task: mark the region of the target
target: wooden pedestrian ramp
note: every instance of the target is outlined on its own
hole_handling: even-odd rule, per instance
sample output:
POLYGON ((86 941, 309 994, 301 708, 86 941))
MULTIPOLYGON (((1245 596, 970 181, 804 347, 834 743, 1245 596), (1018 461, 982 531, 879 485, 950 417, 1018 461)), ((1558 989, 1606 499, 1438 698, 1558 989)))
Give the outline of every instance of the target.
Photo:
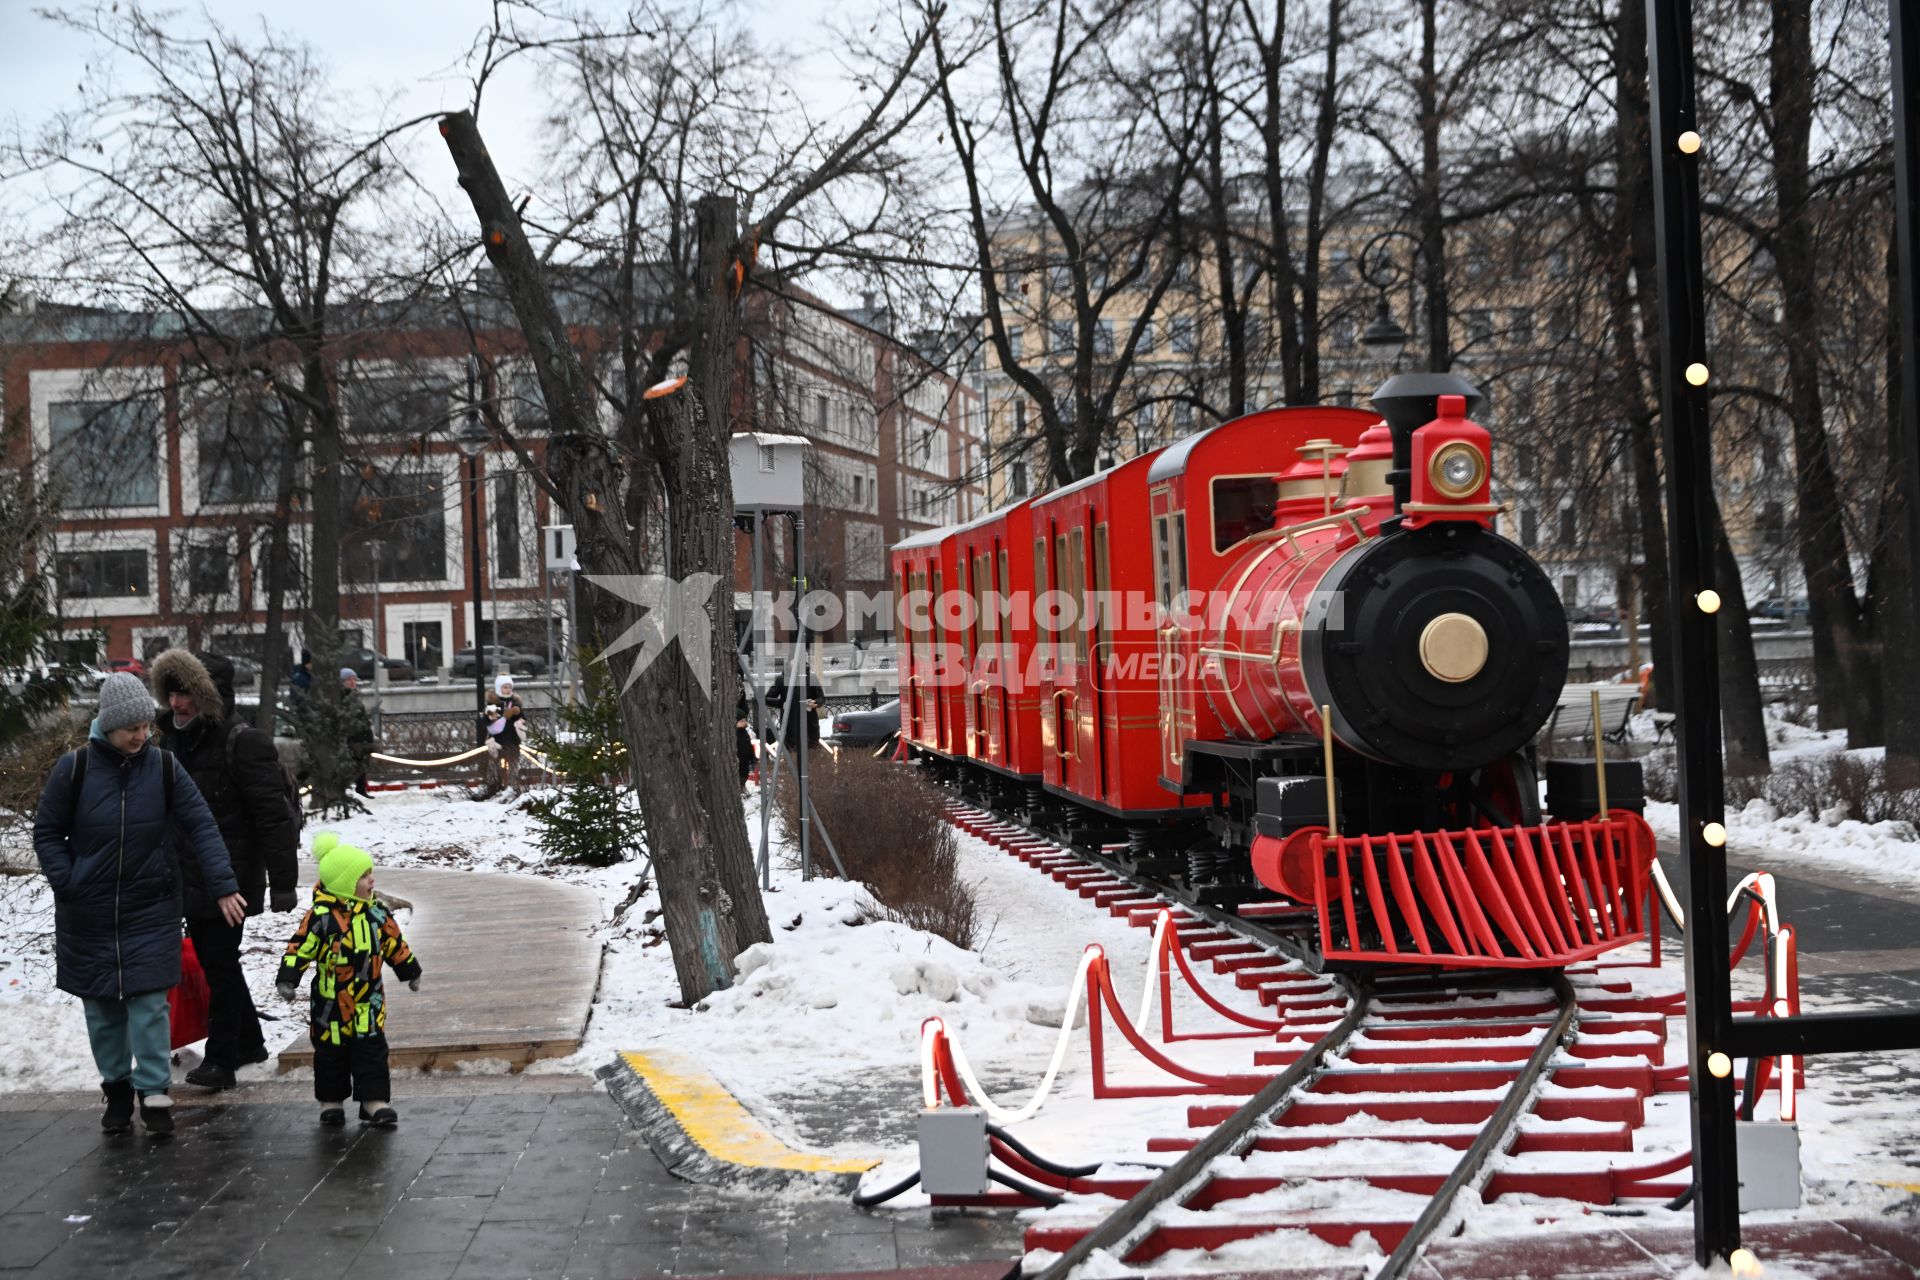
MULTIPOLYGON (((602 948, 591 932, 602 916, 599 901, 591 891, 544 877, 430 869, 377 868, 377 892, 412 904, 401 917, 404 931, 423 968, 422 988, 417 994, 389 975, 386 986, 390 1059, 394 1067, 430 1068, 468 1061, 501 1060, 515 1071, 539 1059, 568 1056, 579 1049, 599 981, 602 948)), ((277 1056, 280 1071, 312 1066, 312 1049, 301 1019, 300 1032, 277 1056)), ((312 864, 302 864, 302 883, 310 886, 317 876, 312 864)), ((297 1009, 306 1008, 306 978, 297 1009)))

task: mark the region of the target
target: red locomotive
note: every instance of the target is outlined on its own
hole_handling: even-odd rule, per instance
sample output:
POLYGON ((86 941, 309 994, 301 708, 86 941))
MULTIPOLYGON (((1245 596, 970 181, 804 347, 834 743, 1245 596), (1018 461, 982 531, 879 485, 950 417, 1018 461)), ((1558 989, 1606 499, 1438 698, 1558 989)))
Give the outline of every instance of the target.
POLYGON ((1544 571, 1496 529, 1490 433, 1468 419, 1479 394, 1452 374, 1393 377, 1372 400, 1379 416, 1350 408, 1289 408, 1251 414, 971 523, 910 538, 892 552, 899 611, 902 734, 910 754, 966 796, 1171 886, 1190 900, 1260 918, 1318 966, 1560 967, 1646 936, 1652 837, 1641 817, 1637 764, 1549 761, 1545 816, 1531 746, 1563 687, 1569 646, 1566 615, 1544 571))

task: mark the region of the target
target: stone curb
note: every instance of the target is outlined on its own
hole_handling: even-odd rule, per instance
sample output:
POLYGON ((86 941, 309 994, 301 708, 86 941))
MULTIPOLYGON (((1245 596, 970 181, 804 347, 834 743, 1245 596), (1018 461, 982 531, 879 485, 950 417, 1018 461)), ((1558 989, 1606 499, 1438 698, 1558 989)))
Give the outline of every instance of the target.
POLYGON ((761 1190, 807 1187, 851 1194, 863 1176, 878 1160, 852 1160, 792 1150, 766 1130, 694 1063, 674 1061, 667 1055, 624 1054, 595 1072, 665 1166, 676 1176, 698 1184, 761 1190), (714 1107, 737 1113, 731 1122, 751 1130, 730 1140, 711 1123, 714 1107), (707 1105, 698 1109, 676 1106, 661 1094, 689 1090, 703 1094, 707 1105), (737 1138, 748 1138, 745 1150, 737 1138), (677 1069, 671 1077, 662 1072, 677 1069))

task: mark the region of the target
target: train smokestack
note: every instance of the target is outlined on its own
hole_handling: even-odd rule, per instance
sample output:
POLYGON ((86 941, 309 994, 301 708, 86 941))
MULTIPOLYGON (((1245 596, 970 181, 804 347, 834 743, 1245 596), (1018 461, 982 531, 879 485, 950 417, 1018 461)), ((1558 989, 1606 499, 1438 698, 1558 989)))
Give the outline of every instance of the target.
POLYGON ((1466 398, 1466 415, 1471 418, 1484 398, 1479 390, 1459 375, 1448 373, 1409 372, 1390 377, 1372 396, 1371 403, 1388 425, 1392 436, 1392 470, 1388 473, 1397 513, 1411 497, 1411 437, 1414 432, 1437 416, 1437 400, 1442 395, 1459 395, 1466 398))

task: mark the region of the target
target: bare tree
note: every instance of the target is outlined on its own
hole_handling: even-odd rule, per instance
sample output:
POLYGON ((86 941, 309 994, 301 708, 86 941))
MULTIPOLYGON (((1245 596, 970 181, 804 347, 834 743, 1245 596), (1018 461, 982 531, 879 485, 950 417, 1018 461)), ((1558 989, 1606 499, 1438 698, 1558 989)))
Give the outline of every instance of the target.
POLYGON ((738 197, 714 195, 689 200, 682 181, 700 143, 698 130, 650 132, 662 115, 714 126, 728 114, 688 87, 724 87, 734 104, 766 123, 752 86, 736 81, 715 49, 739 49, 698 24, 662 22, 648 31, 688 31, 670 51, 647 51, 641 31, 578 30, 565 44, 577 90, 595 107, 593 195, 552 239, 563 249, 604 210, 619 231, 610 259, 595 255, 570 275, 540 261, 521 215, 494 168, 470 112, 446 116, 440 125, 480 224, 482 245, 526 341, 553 430, 544 466, 508 435, 523 464, 574 522, 582 567, 590 574, 638 580, 648 567, 629 515, 656 485, 665 505, 666 566, 692 595, 647 607, 628 594, 595 590, 585 602, 606 641, 652 626, 674 608, 686 656, 635 667, 621 702, 629 739, 646 747, 636 780, 682 995, 690 1003, 732 982, 732 957, 768 936, 733 771, 731 716, 713 713, 735 699, 730 598, 734 548, 727 442, 736 419, 742 295, 759 270, 759 248, 816 195, 874 172, 920 103, 902 93, 927 36, 914 37, 863 117, 832 142, 816 133, 795 145, 770 133, 729 139, 731 151, 701 153, 719 186, 750 193, 752 208, 743 224, 738 197), (590 373, 557 304, 554 281, 583 277, 611 280, 613 346, 590 373))
MULTIPOLYGON (((80 108, 59 114, 36 142, 19 148, 22 162, 48 174, 63 219, 49 248, 62 252, 51 273, 100 299, 166 315, 197 381, 223 384, 233 396, 274 399, 278 411, 253 416, 250 426, 278 428, 266 544, 267 634, 262 649, 262 723, 269 723, 279 675, 294 507, 307 505, 314 546, 331 547, 339 536, 342 419, 335 374, 351 343, 355 308, 371 300, 382 241, 372 230, 383 177, 397 170, 387 145, 394 130, 366 133, 343 123, 310 51, 267 32, 245 39, 212 24, 191 38, 137 5, 114 4, 51 17, 90 38, 137 73, 130 87, 89 90, 80 108)), ((305 631, 324 659, 337 647, 339 579, 333 556, 311 559, 305 631)))

